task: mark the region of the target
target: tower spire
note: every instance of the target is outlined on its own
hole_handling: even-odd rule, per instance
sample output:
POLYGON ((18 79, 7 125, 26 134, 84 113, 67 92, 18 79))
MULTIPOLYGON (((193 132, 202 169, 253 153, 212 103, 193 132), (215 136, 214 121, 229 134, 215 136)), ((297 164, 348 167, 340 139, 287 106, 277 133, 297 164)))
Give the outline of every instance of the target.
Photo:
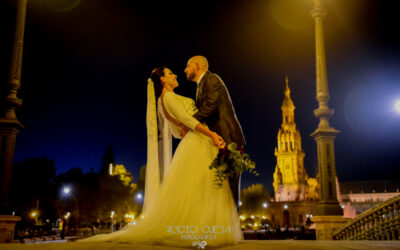
POLYGON ((279 130, 277 138, 278 143, 275 149, 275 155, 277 159, 277 163, 274 174, 274 181, 275 201, 286 201, 305 200, 307 196, 310 196, 308 184, 310 179, 308 176, 304 167, 304 159, 305 155, 302 149, 301 142, 301 137, 299 131, 297 130, 294 118, 294 111, 295 107, 290 96, 290 91, 288 77, 286 76, 285 81, 284 100, 281 108, 282 110, 282 124, 279 130))
POLYGON ((286 90, 290 90, 289 87, 288 83, 288 79, 287 74, 285 79, 286 85, 286 90))
MULTIPOLYGON (((288 113, 284 111, 294 110, 295 107, 291 98, 290 94, 291 90, 290 91, 288 78, 286 75, 285 79, 285 83, 284 98, 282 106, 282 110, 284 113, 288 113), (288 110, 283 110, 285 109, 290 109, 288 110)), ((289 113, 291 113, 290 111, 289 113)), ((293 114, 294 116, 294 113, 293 114)))

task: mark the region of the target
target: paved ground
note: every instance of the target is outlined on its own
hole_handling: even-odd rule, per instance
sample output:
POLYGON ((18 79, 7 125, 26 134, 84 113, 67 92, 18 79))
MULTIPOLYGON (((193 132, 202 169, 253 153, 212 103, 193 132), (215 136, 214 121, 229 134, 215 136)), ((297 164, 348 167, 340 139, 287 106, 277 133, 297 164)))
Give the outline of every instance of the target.
MULTIPOLYGON (((223 250, 231 249, 238 250, 260 250, 258 249, 279 250, 295 249, 302 250, 311 250, 315 249, 322 250, 352 249, 356 250, 363 249, 383 249, 387 250, 394 249, 400 249, 400 241, 386 241, 382 242, 372 241, 306 241, 284 240, 245 240, 236 245, 227 247, 217 248, 223 250)), ((181 250, 186 248, 178 248, 158 246, 131 244, 105 243, 82 243, 70 242, 68 243, 29 244, 22 244, 18 243, 8 244, 0 244, 0 250, 40 250, 53 250, 51 249, 60 250, 109 250, 126 250, 131 249, 156 250, 160 250, 164 249, 169 250, 175 250, 173 249, 181 250)), ((216 249, 205 246, 205 249, 216 249)), ((197 249, 197 247, 187 248, 190 249, 197 249)))

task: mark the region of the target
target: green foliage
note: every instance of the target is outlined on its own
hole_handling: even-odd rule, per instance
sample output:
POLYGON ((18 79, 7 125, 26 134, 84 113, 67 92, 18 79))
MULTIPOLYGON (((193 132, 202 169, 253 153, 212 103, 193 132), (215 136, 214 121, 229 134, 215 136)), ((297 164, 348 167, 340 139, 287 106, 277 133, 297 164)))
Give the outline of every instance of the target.
POLYGON ((244 150, 235 143, 231 143, 227 145, 226 144, 225 148, 219 150, 219 152, 217 156, 209 167, 210 170, 215 169, 216 171, 215 179, 214 181, 217 187, 221 188, 224 180, 230 177, 236 176, 237 174, 241 174, 246 171, 257 176, 260 174, 255 170, 255 162, 251 160, 248 154, 244 152, 244 150))
MULTIPOLYGON (((56 176, 54 162, 45 158, 35 158, 29 159, 16 163, 14 167, 13 179, 11 185, 11 197, 13 204, 13 208, 17 215, 22 217, 22 221, 19 224, 19 228, 25 228, 35 224, 45 224, 48 219, 49 223, 53 223, 58 219, 63 218, 67 212, 71 212, 68 224, 71 228, 78 228, 84 226, 88 226, 99 223, 105 223, 110 222, 110 215, 111 211, 115 211, 115 220, 120 222, 125 220, 125 214, 132 213, 138 214, 141 208, 142 204, 136 204, 133 198, 136 191, 132 184, 126 185, 126 178, 122 178, 118 175, 110 176, 106 170, 105 166, 114 161, 113 157, 114 153, 111 147, 106 150, 103 160, 103 173, 95 172, 91 169, 89 173, 82 173, 82 169, 78 167, 56 176), (30 215, 34 209, 38 214, 36 222, 30 215), (70 187, 70 193, 66 195, 62 191, 65 186, 70 187)), ((143 192, 145 167, 141 168, 141 176, 138 180, 139 186, 143 192)), ((124 177, 130 177, 131 182, 134 176, 128 171, 124 171, 124 177)))
POLYGON ((34 209, 40 214, 46 213, 49 218, 56 218, 56 212, 52 205, 52 200, 56 199, 55 186, 54 180, 56 169, 54 165, 54 161, 43 157, 40 158, 30 158, 19 162, 14 165, 13 175, 11 183, 11 192, 10 197, 12 201, 14 211, 24 219, 31 220, 30 214, 34 209))
POLYGON ((258 183, 259 184, 253 184, 250 186, 246 188, 241 190, 240 199, 242 203, 241 209, 241 213, 247 214, 252 213, 258 214, 265 209, 261 206, 265 202, 269 202, 271 198, 269 193, 262 184, 258 183))

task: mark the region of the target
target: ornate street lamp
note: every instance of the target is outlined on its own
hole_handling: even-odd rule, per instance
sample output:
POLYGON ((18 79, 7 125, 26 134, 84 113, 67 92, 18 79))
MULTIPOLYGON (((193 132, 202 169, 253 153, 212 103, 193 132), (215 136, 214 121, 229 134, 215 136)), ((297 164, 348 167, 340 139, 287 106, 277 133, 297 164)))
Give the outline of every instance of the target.
POLYGON ((317 215, 343 215, 343 211, 337 199, 336 186, 336 173, 334 147, 334 140, 339 131, 330 126, 329 119, 334 115, 334 110, 328 107, 328 101, 330 97, 328 87, 326 68, 325 50, 323 30, 323 24, 322 20, 326 12, 323 8, 320 0, 314 0, 314 7, 311 14, 315 21, 316 63, 316 98, 319 104, 318 108, 314 110, 314 114, 319 120, 318 128, 310 135, 314 137, 317 144, 318 167, 319 173, 320 195, 319 204, 317 208, 317 215))
POLYGON ((22 105, 22 100, 17 97, 17 92, 20 87, 23 45, 26 13, 27 0, 19 0, 17 4, 17 11, 15 28, 15 32, 9 77, 5 87, 6 91, 4 100, 0 100, 3 104, 4 109, 0 111, 0 191, 0 242, 12 242, 14 234, 15 223, 20 221, 20 217, 11 215, 12 211, 9 194, 10 183, 12 176, 16 138, 18 134, 23 127, 16 117, 15 109, 22 105))
POLYGON ((314 115, 320 120, 317 129, 310 135, 315 139, 317 146, 318 167, 320 190, 319 204, 316 208, 316 215, 313 220, 316 225, 316 232, 317 240, 331 240, 334 230, 347 221, 343 216, 343 210, 339 204, 336 191, 336 170, 335 161, 334 140, 339 131, 330 126, 329 119, 334 115, 334 110, 328 107, 328 101, 330 97, 328 87, 326 64, 324 39, 323 30, 323 24, 322 20, 326 13, 321 3, 321 0, 314 0, 314 6, 311 14, 315 21, 315 40, 316 62, 316 98, 318 102, 318 108, 314 110, 314 115))
POLYGON ((9 214, 10 213, 9 189, 12 173, 16 140, 17 135, 23 127, 16 117, 15 108, 22 106, 22 100, 17 97, 17 92, 20 87, 22 56, 24 34, 26 10, 27 0, 19 0, 18 2, 16 26, 9 78, 6 87, 6 93, 4 101, 3 99, 4 106, 4 110, 1 110, 0 117, 0 170, 2 174, 1 183, 1 192, 0 197, 1 213, 9 214))

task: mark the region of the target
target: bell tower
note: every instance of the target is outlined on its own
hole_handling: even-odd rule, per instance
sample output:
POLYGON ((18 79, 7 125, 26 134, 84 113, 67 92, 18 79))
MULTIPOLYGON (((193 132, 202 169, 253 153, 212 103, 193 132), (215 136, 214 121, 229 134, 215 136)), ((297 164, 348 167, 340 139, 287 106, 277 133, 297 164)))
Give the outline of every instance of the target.
POLYGON ((277 146, 275 149, 275 155, 277 159, 277 163, 274 174, 274 183, 273 183, 275 194, 275 201, 300 201, 305 200, 308 192, 308 176, 304 166, 304 160, 305 154, 302 149, 300 132, 297 130, 294 115, 295 107, 291 98, 288 79, 286 76, 286 86, 284 92, 284 99, 281 107, 282 113, 282 123, 277 136, 277 146))

